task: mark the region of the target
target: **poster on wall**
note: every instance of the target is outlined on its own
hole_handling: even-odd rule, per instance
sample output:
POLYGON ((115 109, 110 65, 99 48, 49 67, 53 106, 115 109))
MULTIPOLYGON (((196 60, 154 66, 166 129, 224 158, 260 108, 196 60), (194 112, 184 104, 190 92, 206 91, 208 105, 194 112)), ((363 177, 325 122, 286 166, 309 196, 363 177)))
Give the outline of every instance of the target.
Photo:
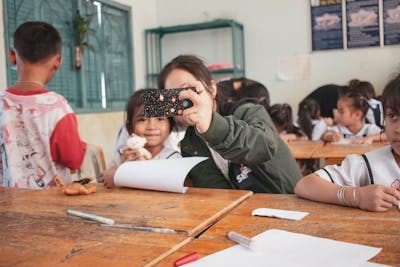
POLYGON ((400 0, 383 0, 383 13, 384 35, 384 45, 389 45, 400 44, 400 0))
POLYGON ((366 47, 379 46, 380 44, 379 14, 379 0, 346 0, 346 8, 347 30, 347 47, 350 48, 366 47))
POLYGON ((311 8, 312 42, 312 51, 334 49, 338 49, 343 48, 343 37, 342 14, 342 7, 341 0, 311 0, 311 8))

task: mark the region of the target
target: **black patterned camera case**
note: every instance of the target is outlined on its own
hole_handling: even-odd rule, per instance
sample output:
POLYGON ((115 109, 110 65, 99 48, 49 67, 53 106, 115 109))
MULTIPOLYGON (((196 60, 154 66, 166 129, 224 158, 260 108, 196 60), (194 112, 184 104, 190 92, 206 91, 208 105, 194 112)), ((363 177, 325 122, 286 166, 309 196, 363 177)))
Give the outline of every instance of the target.
POLYGON ((143 98, 144 112, 145 117, 170 117, 178 115, 182 115, 184 109, 192 107, 193 103, 188 99, 179 100, 179 93, 183 90, 187 90, 189 89, 195 91, 195 87, 190 87, 186 88, 167 89, 169 90, 161 89, 154 89, 148 90, 143 94, 143 98))

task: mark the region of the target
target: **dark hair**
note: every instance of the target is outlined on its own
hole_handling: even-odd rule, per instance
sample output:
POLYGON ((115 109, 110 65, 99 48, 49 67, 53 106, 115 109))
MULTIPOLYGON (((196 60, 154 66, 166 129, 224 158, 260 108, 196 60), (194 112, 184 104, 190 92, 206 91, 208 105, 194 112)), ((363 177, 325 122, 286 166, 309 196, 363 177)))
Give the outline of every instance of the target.
POLYGON ((36 63, 42 60, 48 59, 50 57, 56 55, 61 55, 61 37, 58 31, 51 25, 45 22, 33 21, 24 23, 18 27, 14 34, 14 48, 22 59, 26 60, 32 63, 36 63))
MULTIPOLYGON (((143 95, 146 91, 153 90, 155 89, 146 88, 144 89, 140 89, 134 92, 130 97, 126 105, 125 112, 125 125, 127 130, 129 134, 133 134, 134 123, 133 125, 133 120, 137 115, 140 111, 143 106, 143 95)), ((171 131, 174 125, 174 121, 172 117, 168 117, 168 119, 170 123, 170 129, 171 131)))
POLYGON ((262 84, 258 82, 244 77, 238 78, 232 78, 228 80, 221 81, 217 83, 217 92, 216 99, 218 107, 218 112, 224 116, 233 114, 234 110, 239 106, 248 103, 261 104, 268 112, 269 104, 269 94, 267 88, 262 84), (235 88, 235 83, 240 82, 239 86, 235 88))
POLYGON ((347 92, 339 97, 339 100, 345 98, 347 98, 351 100, 351 106, 354 110, 358 110, 362 112, 362 115, 364 118, 369 108, 368 103, 366 97, 361 94, 350 90, 350 91, 347 92))
POLYGON ((320 107, 318 103, 315 99, 309 98, 305 99, 299 103, 298 110, 298 123, 303 132, 304 132, 311 141, 312 137, 312 133, 313 129, 312 120, 315 120, 319 118, 320 114, 320 107))
POLYGON ((211 89, 212 83, 212 77, 204 62, 199 58, 193 55, 180 55, 173 59, 168 63, 164 67, 159 74, 157 82, 160 89, 165 87, 165 82, 168 76, 173 70, 178 69, 184 70, 192 74, 196 79, 200 80, 208 91, 212 90, 211 89))
POLYGON ((221 81, 217 83, 217 91, 216 100, 218 108, 218 112, 223 116, 231 115, 234 111, 233 108, 238 99, 237 92, 234 87, 234 79, 230 79, 228 80, 221 81))
POLYGON ((354 79, 349 82, 349 89, 366 97, 367 99, 376 98, 376 95, 375 90, 373 86, 370 82, 366 81, 361 81, 357 79, 354 79))
POLYGON ((288 133, 292 133, 298 136, 302 136, 304 135, 300 129, 293 124, 293 120, 292 109, 290 105, 286 103, 282 104, 276 104, 272 105, 269 109, 268 112, 272 120, 275 125, 280 127, 288 133))
POLYGON ((262 83, 252 80, 248 79, 245 83, 244 82, 238 91, 238 98, 240 99, 244 99, 248 98, 257 99, 256 103, 262 105, 268 112, 268 110, 270 106, 270 98, 268 90, 262 83))
POLYGON ((400 74, 399 74, 394 78, 388 82, 383 91, 381 99, 383 105, 384 111, 385 115, 389 107, 396 115, 400 115, 400 74))

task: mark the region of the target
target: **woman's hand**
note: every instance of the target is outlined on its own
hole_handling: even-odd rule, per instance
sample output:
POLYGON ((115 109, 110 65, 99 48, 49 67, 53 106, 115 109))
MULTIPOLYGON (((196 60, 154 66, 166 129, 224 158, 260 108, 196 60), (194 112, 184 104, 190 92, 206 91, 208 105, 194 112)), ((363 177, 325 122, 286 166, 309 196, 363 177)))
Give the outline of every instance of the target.
POLYGON ((372 144, 375 138, 375 136, 367 136, 365 137, 353 139, 352 138, 351 143, 356 144, 372 144))
POLYGON ((113 166, 104 171, 100 174, 99 181, 100 182, 104 183, 104 187, 105 186, 108 188, 112 188, 115 186, 114 181, 114 177, 115 173, 118 168, 118 166, 114 165, 116 166, 113 166))
POLYGON ((385 211, 389 209, 395 205, 397 205, 400 200, 400 192, 393 188, 381 185, 368 185, 370 186, 358 187, 359 197, 358 205, 360 209, 374 211, 385 211))
POLYGON ((215 88, 212 88, 212 92, 207 91, 203 84, 199 80, 194 84, 188 85, 196 88, 196 92, 189 90, 182 91, 179 96, 179 99, 190 99, 194 105, 192 107, 184 110, 182 115, 185 122, 188 124, 196 127, 199 133, 205 133, 209 128, 211 124, 214 104, 214 94, 215 88))

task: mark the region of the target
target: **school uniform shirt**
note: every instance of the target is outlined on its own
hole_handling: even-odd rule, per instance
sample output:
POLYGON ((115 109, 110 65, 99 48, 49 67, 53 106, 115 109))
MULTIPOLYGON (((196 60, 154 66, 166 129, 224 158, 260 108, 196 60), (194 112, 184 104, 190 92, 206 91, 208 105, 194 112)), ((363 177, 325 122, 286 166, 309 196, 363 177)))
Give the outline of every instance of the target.
POLYGON ((78 133, 76 116, 64 97, 53 92, 43 89, 32 91, 20 91, 9 88, 0 97, 2 106, 0 110, 1 142, 1 159, 0 186, 36 189, 47 188, 56 184, 52 180, 57 174, 66 182, 71 182, 70 169, 77 169, 81 166, 86 150, 86 143, 81 140, 78 133))
POLYGON ((383 111, 383 107, 382 102, 376 99, 369 99, 368 101, 368 105, 369 107, 367 112, 365 116, 369 123, 378 125, 379 127, 383 127, 384 118, 383 111))
POLYGON ((346 139, 355 139, 373 135, 377 135, 381 133, 381 128, 374 124, 364 123, 361 129, 358 133, 355 134, 351 132, 348 128, 340 125, 338 125, 334 126, 330 129, 335 132, 339 132, 343 133, 343 138, 346 139))
POLYGON ((325 121, 326 120, 320 119, 318 120, 312 120, 312 124, 313 128, 312 133, 312 141, 320 140, 322 135, 328 130, 328 127, 325 121))
POLYGON ((171 159, 182 158, 181 154, 177 151, 174 149, 164 146, 162 150, 153 158, 154 160, 161 159, 171 159))
POLYGON ((391 146, 385 146, 365 154, 367 161, 363 159, 362 155, 349 155, 344 159, 340 165, 329 165, 315 172, 319 176, 324 179, 333 183, 344 186, 364 186, 372 184, 378 184, 390 186, 394 179, 400 179, 400 169, 393 156, 391 150, 391 146), (368 170, 368 163, 371 170, 371 176, 368 170))

